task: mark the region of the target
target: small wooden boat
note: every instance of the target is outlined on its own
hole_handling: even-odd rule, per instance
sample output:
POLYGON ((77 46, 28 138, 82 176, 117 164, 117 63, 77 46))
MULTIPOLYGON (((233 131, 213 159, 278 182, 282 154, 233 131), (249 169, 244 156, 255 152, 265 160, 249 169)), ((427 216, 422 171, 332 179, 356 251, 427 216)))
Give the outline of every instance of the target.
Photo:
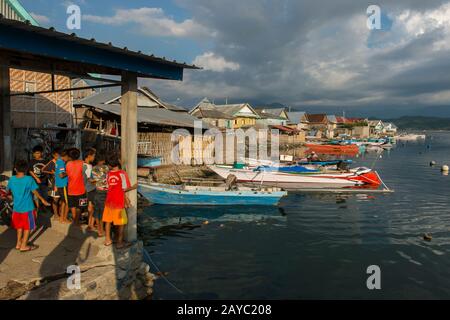
POLYGON ((177 205, 214 206, 224 206, 228 205, 235 206, 240 205, 263 206, 274 206, 278 204, 281 198, 287 195, 287 192, 277 188, 259 188, 239 187, 235 190, 229 190, 224 186, 217 186, 213 187, 180 185, 170 185, 154 183, 139 183, 138 189, 141 194, 154 204, 177 205))
POLYGON ((333 153, 337 154, 341 153, 345 154, 350 153, 357 153, 359 152, 359 148, 358 146, 354 144, 347 145, 343 145, 321 144, 306 144, 306 147, 318 153, 333 153))

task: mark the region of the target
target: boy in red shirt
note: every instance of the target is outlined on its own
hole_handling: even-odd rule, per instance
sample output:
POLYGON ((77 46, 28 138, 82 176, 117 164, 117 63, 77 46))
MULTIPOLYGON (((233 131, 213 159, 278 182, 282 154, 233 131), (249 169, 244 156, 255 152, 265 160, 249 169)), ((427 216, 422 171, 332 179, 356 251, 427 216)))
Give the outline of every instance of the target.
POLYGON ((69 207, 72 213, 73 221, 76 225, 80 225, 79 221, 82 209, 86 208, 88 203, 85 185, 83 169, 84 160, 80 160, 80 151, 74 147, 73 149, 69 149, 67 153, 70 159, 66 165, 66 175, 68 178, 68 201, 69 207))
POLYGON ((126 202, 126 192, 137 189, 137 184, 131 186, 129 178, 126 172, 120 169, 120 163, 118 158, 115 156, 108 160, 108 164, 110 168, 107 177, 108 190, 106 195, 105 208, 103 214, 103 221, 106 225, 105 226, 106 238, 105 245, 108 246, 112 244, 111 233, 111 224, 117 227, 118 234, 117 235, 117 242, 116 246, 118 249, 127 247, 130 245, 123 242, 124 227, 127 223, 126 202))

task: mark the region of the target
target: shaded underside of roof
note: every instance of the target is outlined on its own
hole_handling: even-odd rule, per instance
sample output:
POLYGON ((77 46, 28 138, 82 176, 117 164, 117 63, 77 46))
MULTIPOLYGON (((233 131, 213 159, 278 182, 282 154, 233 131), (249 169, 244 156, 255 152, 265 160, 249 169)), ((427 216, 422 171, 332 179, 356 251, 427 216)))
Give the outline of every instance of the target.
POLYGON ((43 72, 48 71, 73 73, 75 75, 84 75, 89 73, 121 75, 124 71, 134 73, 141 77, 176 80, 183 80, 183 69, 197 69, 197 67, 148 55, 123 48, 114 47, 111 43, 107 44, 98 42, 93 39, 89 40, 77 37, 75 33, 71 35, 55 31, 54 28, 47 29, 31 25, 31 23, 24 23, 19 21, 0 18, 0 53, 4 54, 10 61, 10 66, 21 68, 28 68, 32 66, 41 68, 43 72))

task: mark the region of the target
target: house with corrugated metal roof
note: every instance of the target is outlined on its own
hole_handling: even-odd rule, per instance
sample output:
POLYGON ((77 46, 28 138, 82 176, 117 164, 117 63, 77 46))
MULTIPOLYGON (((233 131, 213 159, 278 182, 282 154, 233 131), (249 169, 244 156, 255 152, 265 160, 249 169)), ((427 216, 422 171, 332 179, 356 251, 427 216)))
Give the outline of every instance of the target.
POLYGON ((226 114, 217 109, 216 105, 212 103, 206 98, 205 98, 197 104, 193 109, 189 111, 191 115, 200 119, 207 123, 211 126, 223 129, 229 129, 233 128, 234 121, 233 117, 226 114))
POLYGON ((287 126, 289 119, 285 109, 283 108, 270 108, 261 107, 253 109, 259 114, 260 118, 256 120, 256 126, 260 128, 266 128, 270 126, 287 126))
POLYGON ((212 125, 222 129, 233 129, 255 127, 256 125, 256 120, 261 118, 259 114, 247 103, 218 105, 211 103, 206 97, 202 101, 189 111, 190 114, 204 120, 212 125))
MULTIPOLYGON (((142 87, 138 89, 138 115, 139 131, 170 132, 178 128, 194 128, 195 122, 201 120, 189 114, 187 110, 181 107, 172 105, 163 101, 147 87, 142 87)), ((83 129, 91 130, 95 130, 103 134, 114 136, 120 136, 121 93, 113 91, 104 91, 98 92, 74 103, 77 122, 83 129)), ((203 125, 204 129, 209 126, 203 125)))

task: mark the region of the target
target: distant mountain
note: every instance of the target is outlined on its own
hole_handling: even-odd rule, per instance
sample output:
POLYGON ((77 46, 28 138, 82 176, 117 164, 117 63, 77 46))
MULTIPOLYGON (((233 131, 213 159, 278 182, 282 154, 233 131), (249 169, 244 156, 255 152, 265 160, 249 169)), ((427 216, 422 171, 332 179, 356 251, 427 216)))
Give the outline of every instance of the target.
POLYGON ((450 118, 433 117, 417 116, 405 116, 400 118, 388 119, 381 119, 385 122, 391 122, 395 124, 400 130, 450 130, 450 118))

